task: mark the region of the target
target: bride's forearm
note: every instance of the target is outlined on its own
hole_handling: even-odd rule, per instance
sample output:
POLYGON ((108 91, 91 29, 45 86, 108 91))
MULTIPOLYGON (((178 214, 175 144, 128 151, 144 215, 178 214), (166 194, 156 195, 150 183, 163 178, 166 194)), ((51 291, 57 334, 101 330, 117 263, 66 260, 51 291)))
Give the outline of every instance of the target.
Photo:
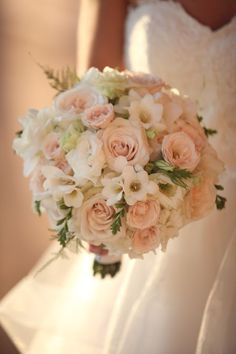
POLYGON ((80 74, 84 72, 89 66, 95 66, 101 69, 107 65, 114 67, 123 65, 123 51, 124 29, 124 23, 126 15, 128 0, 80 0, 78 29, 77 58, 77 66, 80 74))

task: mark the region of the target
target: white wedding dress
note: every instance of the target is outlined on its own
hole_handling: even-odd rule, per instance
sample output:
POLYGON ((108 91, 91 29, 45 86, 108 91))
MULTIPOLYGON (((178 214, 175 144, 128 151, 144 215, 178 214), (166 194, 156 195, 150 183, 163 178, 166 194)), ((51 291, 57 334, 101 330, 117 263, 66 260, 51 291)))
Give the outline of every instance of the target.
MULTIPOLYGON (((39 265, 10 292, 3 300, 0 307, 0 316, 4 327, 22 353, 33 354, 190 354, 236 354, 236 339, 234 331, 236 327, 236 222, 235 218, 236 202, 236 156, 234 147, 236 128, 236 42, 236 18, 219 30, 213 31, 189 16, 179 4, 172 2, 171 1, 144 1, 135 8, 131 9, 127 18, 125 55, 127 68, 157 74, 184 93, 189 94, 198 104, 199 112, 204 118, 207 126, 218 129, 218 136, 210 139, 227 165, 225 175, 222 182, 226 188, 224 194, 228 200, 226 209, 222 211, 215 211, 208 217, 185 227, 178 238, 171 240, 166 253, 148 254, 143 261, 124 259, 120 273, 113 279, 102 280, 98 277, 93 277, 91 271, 93 255, 88 254, 72 255, 69 260, 58 260, 35 278, 34 275, 39 265)), ((42 264, 51 257, 48 252, 40 263, 42 264)))

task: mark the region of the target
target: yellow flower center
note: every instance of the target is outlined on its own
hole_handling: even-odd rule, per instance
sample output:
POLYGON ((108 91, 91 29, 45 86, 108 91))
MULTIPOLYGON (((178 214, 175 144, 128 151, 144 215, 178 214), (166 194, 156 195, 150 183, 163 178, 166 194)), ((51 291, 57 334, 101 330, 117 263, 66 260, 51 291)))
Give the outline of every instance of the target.
POLYGON ((130 185, 130 189, 132 192, 136 192, 140 190, 141 188, 141 183, 138 181, 133 181, 130 185))

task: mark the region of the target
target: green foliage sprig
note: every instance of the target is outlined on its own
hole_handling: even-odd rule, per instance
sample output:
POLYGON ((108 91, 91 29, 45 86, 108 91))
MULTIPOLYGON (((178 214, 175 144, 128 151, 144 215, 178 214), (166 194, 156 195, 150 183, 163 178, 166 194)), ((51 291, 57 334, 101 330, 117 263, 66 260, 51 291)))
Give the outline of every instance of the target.
POLYGON ((72 208, 65 205, 63 200, 62 200, 58 202, 58 205, 61 210, 67 211, 65 217, 59 220, 58 219, 57 226, 61 226, 58 232, 57 233, 57 238, 60 244, 63 248, 66 247, 66 246, 73 236, 69 230, 68 223, 72 216, 72 208))
POLYGON ((35 200, 34 203, 34 208, 37 214, 40 216, 42 215, 41 206, 41 201, 39 200, 35 200))
POLYGON ((59 93, 63 92, 75 86, 80 80, 78 76, 77 75, 75 70, 68 67, 63 68, 60 70, 55 70, 49 67, 38 64, 41 69, 42 69, 48 80, 51 87, 56 90, 59 93))
MULTIPOLYGON (((217 193, 215 201, 216 207, 219 211, 220 210, 224 209, 226 204, 227 200, 226 198, 218 194, 217 193)), ((215 184, 215 188, 218 190, 223 191, 224 189, 225 188, 221 185, 219 185, 215 184)))
POLYGON ((120 202, 122 203, 118 203, 115 205, 118 211, 114 214, 114 218, 113 222, 111 226, 112 233, 113 235, 117 234, 120 230, 122 223, 122 219, 125 215, 126 209, 127 207, 125 202, 120 202))
MULTIPOLYGON (((217 130, 205 127, 204 125, 203 128, 204 132, 207 137, 212 136, 216 134, 217 134, 217 130)), ((200 124, 203 120, 203 117, 202 117, 198 115, 197 118, 200 124)))
POLYGON ((189 171, 185 169, 181 169, 177 167, 171 165, 167 162, 161 159, 161 160, 156 161, 154 162, 150 162, 146 165, 144 169, 150 174, 159 172, 169 177, 172 182, 177 185, 183 188, 188 188, 188 183, 187 185, 186 180, 192 179, 194 178, 193 174, 189 171))

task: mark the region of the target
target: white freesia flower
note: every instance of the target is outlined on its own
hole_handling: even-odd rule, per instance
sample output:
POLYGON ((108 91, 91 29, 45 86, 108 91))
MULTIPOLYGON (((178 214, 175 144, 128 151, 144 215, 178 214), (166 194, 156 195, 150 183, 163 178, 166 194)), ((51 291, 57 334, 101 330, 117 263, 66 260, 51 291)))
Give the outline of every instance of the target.
POLYGON ((178 186, 171 181, 169 177, 159 173, 157 173, 149 176, 150 179, 156 182, 159 186, 159 188, 157 192, 157 197, 161 205, 165 208, 172 208, 177 209, 182 202, 185 194, 188 192, 184 189, 178 186))
POLYGON ((26 116, 20 120, 20 122, 23 128, 23 131, 20 137, 15 138, 13 142, 13 148, 17 154, 21 156, 24 161, 24 175, 27 176, 32 172, 38 163, 40 158, 40 153, 42 145, 44 139, 52 130, 52 124, 54 117, 53 110, 45 108, 39 111, 32 109, 28 111, 26 116))
POLYGON ((105 158, 104 153, 102 149, 102 142, 98 138, 96 134, 89 131, 85 131, 81 136, 78 143, 77 147, 69 152, 66 156, 67 160, 74 172, 76 178, 81 186, 89 180, 96 183, 101 174, 102 169, 105 163, 105 158))
POLYGON ((107 175, 101 181, 104 187, 102 191, 102 195, 107 199, 107 205, 113 205, 117 203, 117 202, 121 200, 123 193, 123 183, 122 176, 116 176, 116 175, 112 173, 107 175))
POLYGON ((42 173, 46 179, 44 183, 44 187, 46 191, 49 191, 55 200, 60 200, 58 199, 64 198, 65 204, 69 207, 81 207, 83 200, 83 195, 78 187, 76 179, 71 176, 66 175, 63 171, 53 166, 43 166, 42 169, 42 173))
POLYGON ((99 104, 103 104, 107 103, 107 99, 94 87, 87 85, 79 83, 78 85, 73 88, 62 93, 57 96, 54 102, 54 106, 57 113, 61 116, 66 118, 75 117, 82 113, 86 109, 99 104))
POLYGON ((155 128, 159 126, 162 116, 163 110, 163 106, 160 104, 156 103, 153 96, 149 94, 146 94, 146 95, 138 100, 133 100, 131 103, 129 110, 130 116, 130 120, 133 121, 139 121, 145 129, 155 128))
POLYGON ((70 193, 65 194, 64 197, 64 201, 66 206, 71 207, 79 208, 82 205, 84 197, 83 198, 83 194, 79 188, 75 189, 70 193))
POLYGON ((130 205, 134 205, 137 201, 145 201, 147 198, 148 194, 150 195, 154 195, 158 192, 158 187, 156 183, 152 181, 149 180, 149 177, 146 171, 145 171, 141 168, 136 167, 136 171, 133 166, 126 166, 123 171, 122 176, 124 180, 124 188, 125 198, 126 202, 130 205))

